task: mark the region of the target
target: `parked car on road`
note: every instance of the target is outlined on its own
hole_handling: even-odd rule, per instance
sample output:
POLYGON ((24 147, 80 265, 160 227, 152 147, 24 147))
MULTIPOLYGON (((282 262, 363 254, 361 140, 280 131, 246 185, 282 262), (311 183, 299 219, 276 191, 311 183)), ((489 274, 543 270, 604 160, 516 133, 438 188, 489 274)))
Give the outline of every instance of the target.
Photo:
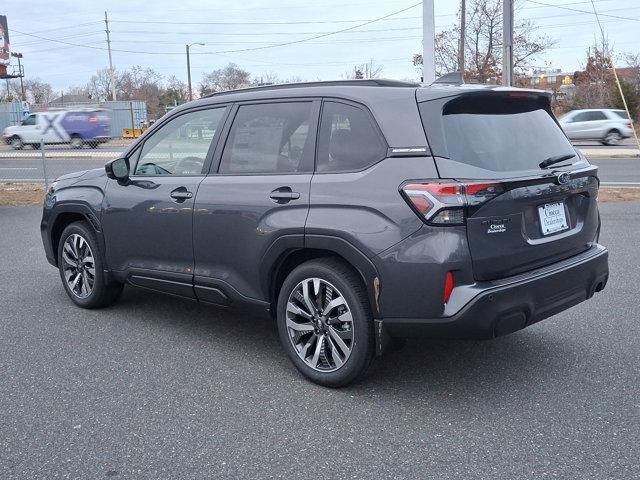
POLYGON ((396 81, 362 80, 261 87, 216 94, 173 109, 105 168, 61 176, 46 194, 41 229, 47 260, 58 268, 66 293, 78 306, 95 309, 115 302, 125 283, 194 300, 229 307, 244 305, 270 311, 276 321, 282 345, 294 365, 313 382, 338 387, 361 379, 374 357, 410 336, 489 339, 517 331, 586 300, 605 287, 608 276, 608 252, 598 241, 600 229, 597 168, 570 144, 554 118, 546 91, 444 84, 425 87, 396 81))
POLYGON ((571 111, 559 118, 559 122, 569 139, 574 140, 587 140, 598 141, 605 145, 618 145, 623 139, 631 137, 633 133, 632 125, 628 115, 624 110, 604 109, 588 109, 584 110, 577 110, 571 111))
POLYGON ((20 125, 7 127, 3 133, 3 140, 15 149, 20 151, 26 144, 36 149, 43 140, 45 144, 69 144, 74 148, 81 148, 85 145, 95 148, 101 143, 107 142, 111 137, 110 127, 111 119, 108 111, 101 109, 89 109, 85 110, 55 110, 32 113, 23 120, 20 125))

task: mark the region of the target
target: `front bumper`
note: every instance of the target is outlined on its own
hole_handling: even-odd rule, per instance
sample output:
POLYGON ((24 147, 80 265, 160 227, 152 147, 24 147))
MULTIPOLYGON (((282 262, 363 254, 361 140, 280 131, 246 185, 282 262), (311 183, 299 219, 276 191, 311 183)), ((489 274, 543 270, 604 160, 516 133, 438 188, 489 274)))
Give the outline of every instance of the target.
POLYGON ((586 300, 605 287, 608 277, 608 251, 602 246, 597 244, 581 254, 546 267, 498 281, 488 282, 480 282, 472 287, 478 294, 453 316, 430 319, 426 318, 384 318, 376 321, 377 346, 380 354, 388 338, 422 336, 437 338, 480 339, 489 339, 514 332, 558 313, 586 300))

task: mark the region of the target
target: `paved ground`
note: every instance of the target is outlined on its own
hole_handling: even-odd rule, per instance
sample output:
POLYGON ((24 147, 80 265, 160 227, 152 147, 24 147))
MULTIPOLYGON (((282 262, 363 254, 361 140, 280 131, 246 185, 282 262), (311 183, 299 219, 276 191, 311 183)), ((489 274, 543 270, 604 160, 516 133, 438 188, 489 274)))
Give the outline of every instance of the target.
POLYGON ((264 318, 224 311, 127 287, 119 305, 98 312, 75 309, 64 293, 56 271, 45 262, 38 234, 39 208, 0 208, 0 445, 0 479, 60 478, 351 478, 632 479, 640 472, 640 324, 638 314, 640 203, 603 204, 602 241, 611 251, 611 278, 607 289, 589 302, 516 334, 489 342, 411 341, 404 350, 378 360, 370 377, 358 386, 337 391, 317 387, 302 379, 281 353, 273 323, 264 318))
POLYGON ((629 184, 634 184, 640 187, 640 159, 629 159, 608 158, 604 159, 595 159, 590 161, 599 167, 599 176, 604 185, 614 183, 622 185, 629 184))

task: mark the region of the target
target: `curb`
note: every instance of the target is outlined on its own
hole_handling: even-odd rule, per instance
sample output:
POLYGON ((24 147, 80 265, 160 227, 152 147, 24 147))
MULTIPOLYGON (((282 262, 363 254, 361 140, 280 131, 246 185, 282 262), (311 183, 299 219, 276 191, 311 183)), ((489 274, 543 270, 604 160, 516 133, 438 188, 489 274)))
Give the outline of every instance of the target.
POLYGON ((626 158, 629 159, 633 159, 640 158, 640 151, 635 149, 613 149, 609 150, 605 149, 582 149, 578 147, 579 150, 589 159, 602 159, 611 158, 622 159, 626 158))

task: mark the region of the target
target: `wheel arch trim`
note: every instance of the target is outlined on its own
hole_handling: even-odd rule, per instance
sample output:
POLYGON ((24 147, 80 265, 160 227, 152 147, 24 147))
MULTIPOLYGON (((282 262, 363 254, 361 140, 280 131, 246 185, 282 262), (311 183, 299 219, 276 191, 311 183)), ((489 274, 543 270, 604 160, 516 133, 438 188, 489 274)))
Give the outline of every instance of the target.
POLYGON ((354 268, 364 283, 371 308, 374 318, 379 318, 381 309, 379 304, 381 284, 378 272, 372 261, 356 247, 343 238, 329 235, 308 234, 306 235, 298 234, 296 235, 285 235, 275 240, 263 256, 259 270, 261 288, 264 296, 270 303, 272 310, 276 303, 279 285, 277 280, 281 274, 280 269, 295 255, 302 255, 306 252, 313 254, 311 258, 323 257, 323 253, 339 257, 354 268), (299 243, 303 238, 303 244, 299 243))

